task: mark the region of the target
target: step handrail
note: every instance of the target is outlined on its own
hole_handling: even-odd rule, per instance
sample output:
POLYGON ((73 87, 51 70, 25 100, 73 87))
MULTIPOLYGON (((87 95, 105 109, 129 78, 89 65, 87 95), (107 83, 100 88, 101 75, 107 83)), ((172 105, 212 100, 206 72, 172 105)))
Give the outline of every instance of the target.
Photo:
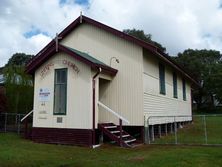
POLYGON ((22 122, 30 115, 33 113, 33 110, 32 110, 22 118, 21 121, 22 122))
POLYGON ((128 124, 130 123, 127 119, 123 117, 108 107, 99 101, 98 100, 98 105, 99 105, 114 115, 128 124))

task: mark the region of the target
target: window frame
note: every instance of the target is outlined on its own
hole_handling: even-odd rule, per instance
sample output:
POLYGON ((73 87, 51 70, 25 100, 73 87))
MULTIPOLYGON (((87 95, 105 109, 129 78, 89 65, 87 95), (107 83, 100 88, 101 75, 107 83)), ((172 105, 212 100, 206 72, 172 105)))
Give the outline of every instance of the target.
POLYGON ((54 94, 53 109, 53 115, 66 115, 67 111, 67 88, 68 74, 68 69, 66 68, 58 68, 60 69, 55 69, 54 72, 54 94), (66 72, 66 77, 65 81, 66 79, 65 86, 65 108, 64 112, 60 113, 55 113, 55 97, 56 99, 55 94, 56 88, 56 84, 58 85, 60 85, 56 83, 56 78, 57 74, 56 76, 57 71, 62 71, 60 70, 65 70, 66 72))
POLYGON ((183 96, 183 100, 186 101, 187 100, 186 93, 186 81, 183 77, 182 82, 182 88, 183 96))
POLYGON ((173 96, 174 98, 178 98, 178 81, 177 83, 178 79, 177 74, 176 72, 173 72, 173 96))
POLYGON ((166 95, 166 88, 165 73, 165 66, 163 64, 159 63, 159 90, 160 94, 165 95, 166 95))

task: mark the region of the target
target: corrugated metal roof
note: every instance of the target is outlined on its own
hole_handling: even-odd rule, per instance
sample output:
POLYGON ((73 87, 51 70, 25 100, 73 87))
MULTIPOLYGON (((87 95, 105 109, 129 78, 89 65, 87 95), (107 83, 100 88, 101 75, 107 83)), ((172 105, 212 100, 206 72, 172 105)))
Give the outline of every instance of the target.
POLYGON ((88 60, 93 63, 105 66, 110 67, 108 66, 104 63, 100 61, 97 59, 96 59, 88 54, 89 53, 82 52, 73 48, 72 48, 62 45, 71 51, 88 60))

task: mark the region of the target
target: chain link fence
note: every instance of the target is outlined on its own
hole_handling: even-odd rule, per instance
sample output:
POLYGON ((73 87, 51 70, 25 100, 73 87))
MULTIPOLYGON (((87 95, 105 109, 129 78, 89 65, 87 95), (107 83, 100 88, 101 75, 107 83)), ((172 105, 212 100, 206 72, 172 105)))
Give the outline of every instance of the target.
POLYGON ((206 145, 222 145, 222 115, 195 115, 191 116, 152 116, 148 117, 145 121, 145 143, 150 144, 173 144, 206 145))
POLYGON ((0 132, 15 132, 19 134, 23 132, 24 130, 24 125, 25 124, 21 123, 21 119, 25 116, 25 114, 9 113, 0 113, 0 132))

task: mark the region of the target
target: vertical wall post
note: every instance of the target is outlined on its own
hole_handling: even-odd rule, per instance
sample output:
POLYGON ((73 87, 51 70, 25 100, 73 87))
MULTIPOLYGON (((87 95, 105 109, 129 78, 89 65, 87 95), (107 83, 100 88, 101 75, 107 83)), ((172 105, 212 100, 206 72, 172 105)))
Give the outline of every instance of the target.
POLYGON ((92 135, 93 139, 92 144, 95 145, 95 79, 93 79, 93 126, 92 124, 93 128, 93 134, 92 135))
POLYGON ((161 125, 162 124, 158 125, 159 137, 161 137, 161 125))
POLYGON ((167 131, 167 122, 165 125, 165 133, 166 137, 168 132, 167 131))
POLYGON ((95 136, 96 138, 95 133, 95 104, 96 106, 95 101, 96 103, 95 98, 95 89, 96 85, 95 87, 96 81, 96 77, 101 73, 102 69, 100 68, 99 68, 97 73, 93 76, 92 80, 93 94, 93 98, 92 96, 93 100, 93 111, 92 118, 93 116, 92 121, 92 125, 93 123, 92 128, 93 129, 92 136, 92 144, 95 145, 95 136))
POLYGON ((173 123, 170 123, 170 130, 172 134, 173 132, 173 123))
POLYGON ((154 141, 155 140, 154 135, 154 125, 152 125, 151 128, 152 128, 151 133, 152 131, 152 141, 154 141))

